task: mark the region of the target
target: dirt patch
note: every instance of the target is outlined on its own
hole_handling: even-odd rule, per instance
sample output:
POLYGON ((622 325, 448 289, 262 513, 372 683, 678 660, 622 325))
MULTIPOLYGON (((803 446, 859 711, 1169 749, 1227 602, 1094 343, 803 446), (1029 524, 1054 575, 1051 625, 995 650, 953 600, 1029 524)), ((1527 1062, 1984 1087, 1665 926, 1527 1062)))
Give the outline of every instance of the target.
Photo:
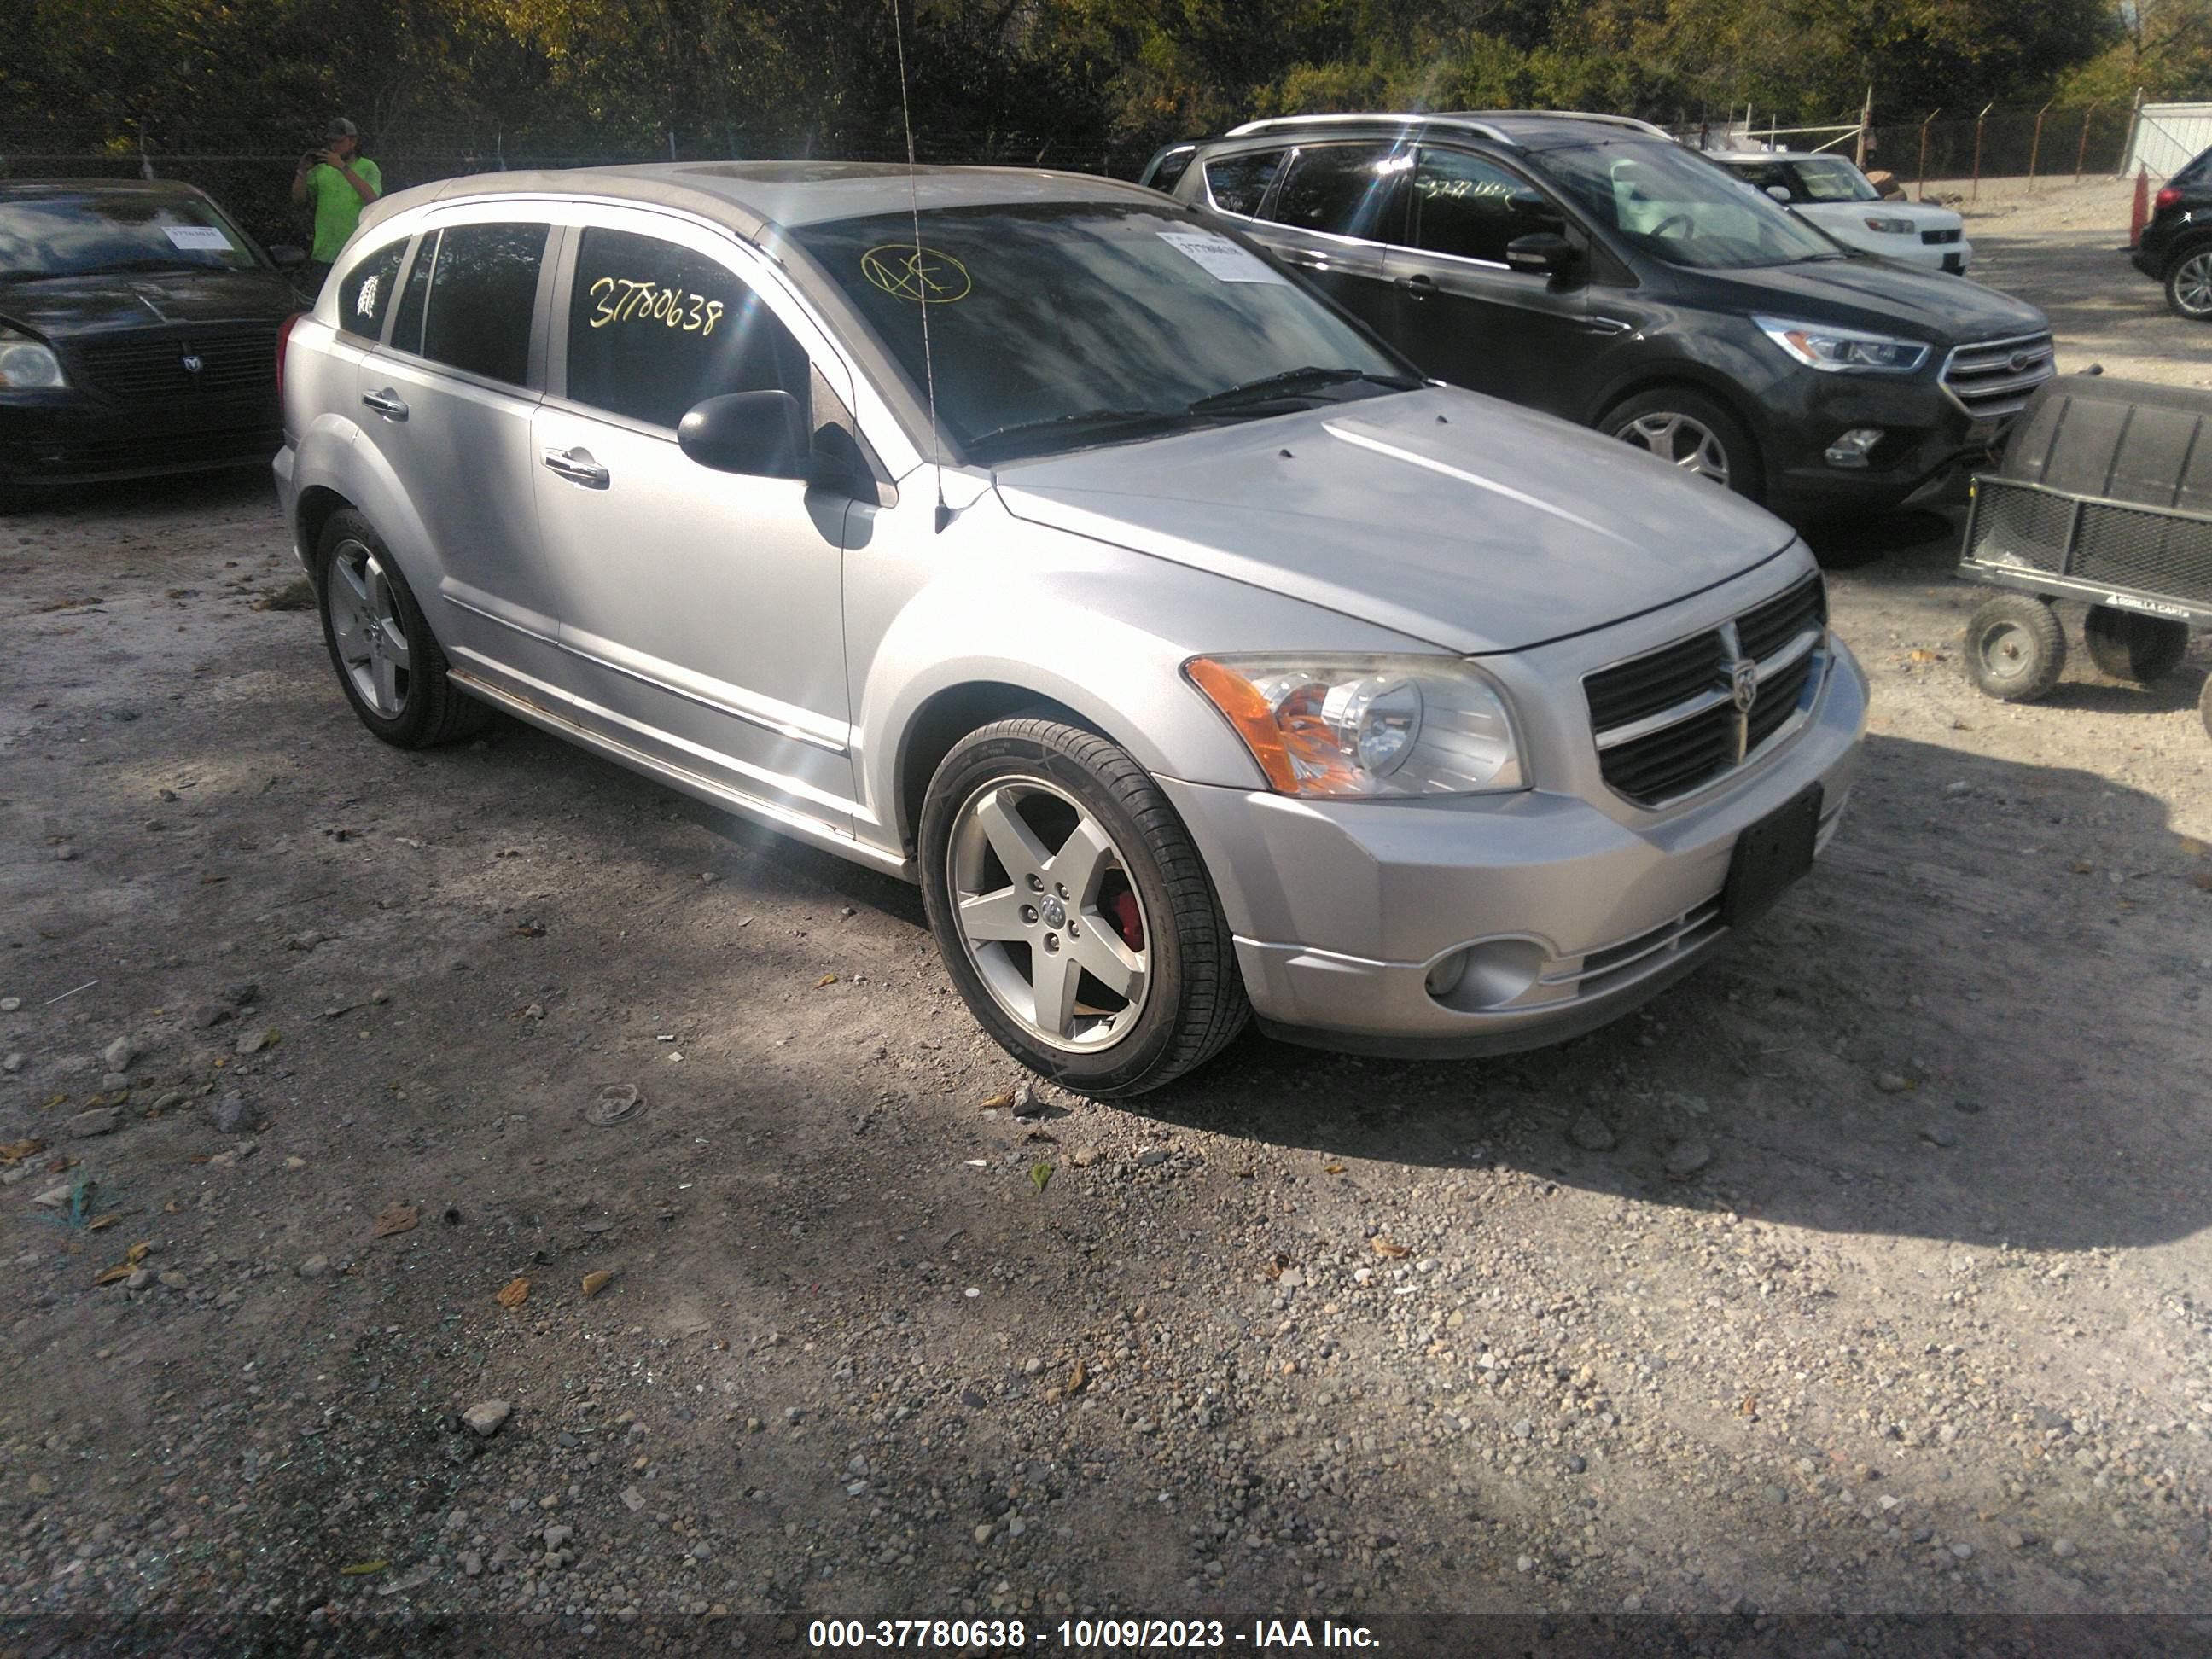
POLYGON ((2212 747, 2191 707, 2205 661, 2148 690, 2076 672, 2050 704, 2013 710, 1975 696, 1954 660, 1964 611, 1947 527, 1833 580, 1835 620, 1877 683, 1867 772, 1833 856, 1753 932, 1641 1016, 1562 1049, 1486 1065, 1410 1066, 1318 1056, 1249 1037, 1183 1086, 1124 1110, 1044 1091, 1042 1116, 991 1103, 1017 1080, 957 1003, 908 890, 717 816, 520 727, 427 757, 387 750, 357 728, 333 682, 312 616, 265 607, 296 575, 261 480, 115 491, 0 525, 0 1133, 8 1316, 0 1351, 0 1611, 325 1628, 466 1616, 566 1644, 591 1633, 706 1646, 720 1619, 758 1618, 765 1649, 810 1618, 1481 1612, 2189 1612, 2207 1598, 2212 1389, 2203 981, 2212 963, 2212 747))

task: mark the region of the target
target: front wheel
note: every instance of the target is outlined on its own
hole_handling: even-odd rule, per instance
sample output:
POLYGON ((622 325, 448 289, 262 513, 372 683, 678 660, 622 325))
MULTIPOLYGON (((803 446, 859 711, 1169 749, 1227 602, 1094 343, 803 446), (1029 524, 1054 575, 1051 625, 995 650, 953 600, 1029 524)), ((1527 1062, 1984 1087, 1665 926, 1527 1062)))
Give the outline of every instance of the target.
POLYGON ((2102 605, 2091 606, 2085 621, 2084 637, 2089 654, 2100 670, 2112 678, 2148 684, 2174 672, 2186 655, 2190 635, 2186 625, 2178 621, 2102 605))
POLYGON ((1127 753, 1100 736, 1046 718, 1000 720, 965 737, 939 764, 923 803, 920 841, 924 901, 939 950, 963 1000, 983 1029, 1024 1064, 1081 1093, 1104 1097, 1132 1096, 1159 1087, 1212 1056, 1242 1029, 1249 1012, 1230 931, 1197 851, 1159 787, 1127 753))
POLYGON ((1735 416, 1715 398, 1691 388, 1668 386, 1640 393, 1615 406, 1600 424, 1607 434, 1644 449, 1683 471, 1757 501, 1764 499, 1763 461, 1753 438, 1735 416))
POLYGON ((2212 246, 2203 246, 2182 253, 2168 268, 2164 289, 2169 307, 2179 316, 2197 322, 2212 322, 2212 246))

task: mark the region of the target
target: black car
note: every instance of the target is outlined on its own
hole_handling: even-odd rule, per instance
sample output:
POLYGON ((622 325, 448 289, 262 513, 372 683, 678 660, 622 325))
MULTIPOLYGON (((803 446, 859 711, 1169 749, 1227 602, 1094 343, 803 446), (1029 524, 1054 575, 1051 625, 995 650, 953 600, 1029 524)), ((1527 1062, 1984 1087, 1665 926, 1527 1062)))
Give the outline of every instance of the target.
POLYGON ((1432 375, 1596 427, 1792 515, 1826 509, 1880 510, 1929 494, 1992 448, 2034 387, 2055 372, 2050 326, 2036 307, 1954 276, 1918 272, 1844 247, 1654 126, 1623 118, 1545 112, 1291 117, 1249 124, 1219 139, 1176 145, 1152 158, 1144 180, 1246 232, 1432 375))
POLYGON ((2212 322, 2212 149, 2208 149, 2176 173, 2155 195, 2153 211, 2130 257, 2138 269, 2163 283, 2170 309, 2192 321, 2212 322))
POLYGON ((138 477, 268 460, 283 441, 276 380, 279 331, 301 305, 286 267, 300 263, 299 250, 280 249, 273 258, 198 189, 173 180, 0 181, 0 502, 40 484, 138 477))

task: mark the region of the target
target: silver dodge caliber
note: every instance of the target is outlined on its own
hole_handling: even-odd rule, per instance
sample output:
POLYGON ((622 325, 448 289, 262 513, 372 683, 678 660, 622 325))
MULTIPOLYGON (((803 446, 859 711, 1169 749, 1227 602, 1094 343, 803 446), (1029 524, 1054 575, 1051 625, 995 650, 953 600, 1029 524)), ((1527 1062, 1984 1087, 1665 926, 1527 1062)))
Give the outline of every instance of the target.
POLYGON ((1865 724, 1865 680, 1826 624, 1823 584, 1807 549, 1776 519, 1625 445, 1418 375, 1249 245, 1141 187, 1048 172, 763 162, 495 174, 396 193, 373 207, 280 358, 287 439, 275 471, 342 690, 373 734, 405 748, 454 738, 499 708, 702 799, 919 883, 949 972, 978 1021, 1027 1066, 1099 1097, 1153 1089, 1217 1052, 1249 1017, 1290 1039, 1385 1054, 1480 1055, 1556 1042, 1614 1018, 1683 973, 1807 871, 1840 819, 1865 724))

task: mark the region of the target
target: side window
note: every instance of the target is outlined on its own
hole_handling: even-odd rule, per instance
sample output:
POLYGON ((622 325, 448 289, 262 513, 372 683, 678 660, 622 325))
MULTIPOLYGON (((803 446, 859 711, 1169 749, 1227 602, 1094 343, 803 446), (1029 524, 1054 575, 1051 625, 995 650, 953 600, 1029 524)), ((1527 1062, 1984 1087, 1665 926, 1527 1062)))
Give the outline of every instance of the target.
POLYGON ((1413 174, 1413 246, 1423 250, 1504 265, 1506 244, 1557 219, 1525 182, 1492 161, 1459 151, 1423 149, 1413 174))
POLYGON ((1172 193, 1195 157, 1195 147, 1185 146, 1169 149, 1158 157, 1143 182, 1151 187, 1165 193, 1172 193))
POLYGON ((741 279, 712 258, 656 238, 592 228, 581 236, 567 326, 567 397, 574 401, 662 427, 675 428, 687 410, 705 398, 750 391, 785 390, 804 399, 808 387, 808 359, 794 337, 741 279))
POLYGON ((1222 210, 1249 217, 1255 216, 1286 151, 1275 150, 1237 155, 1210 161, 1205 164, 1205 179, 1212 204, 1222 210))
POLYGON ((1376 241, 1397 240, 1401 211, 1400 187, 1409 161, 1385 144, 1340 144, 1299 149, 1292 157, 1268 218, 1290 227, 1376 241))
POLYGON ((403 238, 370 253, 347 272, 339 287, 338 325, 346 332, 373 340, 380 336, 383 322, 389 311, 408 241, 403 238))
POLYGON ((391 339, 392 349, 416 355, 421 355, 428 289, 441 232, 434 230, 426 233, 419 243, 400 302, 391 339))
POLYGON ((1736 174, 1757 190, 1765 191, 1778 185, 1790 191, 1794 200, 1800 196, 1796 181, 1781 165, 1775 163, 1754 163, 1731 168, 1736 174))
POLYGON ((548 229, 545 224, 497 223, 447 227, 441 234, 428 283, 422 329, 423 356, 463 371, 520 386, 526 379, 530 331, 548 229))

